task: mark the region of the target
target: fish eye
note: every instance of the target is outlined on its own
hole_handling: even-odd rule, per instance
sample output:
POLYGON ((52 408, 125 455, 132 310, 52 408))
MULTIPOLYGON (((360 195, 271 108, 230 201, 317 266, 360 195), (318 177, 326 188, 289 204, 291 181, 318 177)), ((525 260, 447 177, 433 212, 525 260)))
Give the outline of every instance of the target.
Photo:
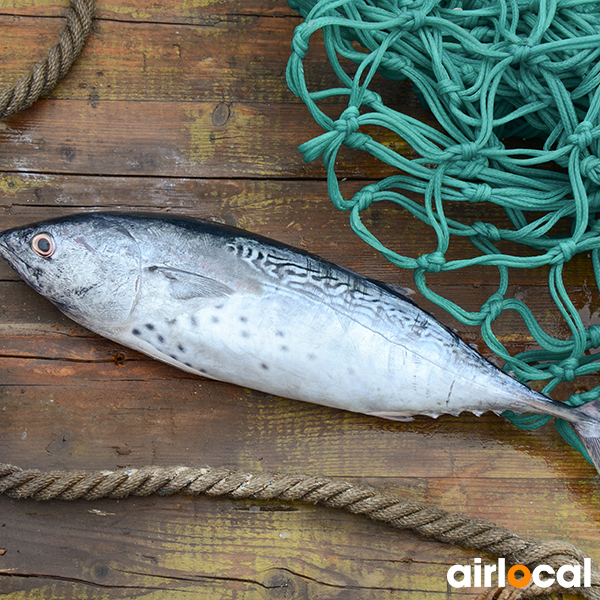
POLYGON ((31 246, 34 252, 35 252, 40 256, 44 258, 48 258, 54 254, 56 247, 53 237, 47 233, 39 233, 34 236, 31 241, 31 246))

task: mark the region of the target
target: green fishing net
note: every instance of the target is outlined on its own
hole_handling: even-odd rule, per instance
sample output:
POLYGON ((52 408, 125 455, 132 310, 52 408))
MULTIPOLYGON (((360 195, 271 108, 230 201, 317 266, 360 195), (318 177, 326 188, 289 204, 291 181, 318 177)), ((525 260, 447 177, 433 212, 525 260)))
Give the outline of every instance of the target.
MULTIPOLYGON (((592 262, 596 286, 600 276, 600 2, 576 0, 288 0, 305 19, 295 30, 287 72, 288 85, 304 102, 325 133, 299 146, 306 162, 322 156, 327 172, 329 196, 336 207, 350 212, 351 228, 395 265, 412 270, 415 282, 422 294, 465 324, 479 326, 485 343, 521 381, 547 381, 543 391, 549 395, 559 383, 600 371, 600 324, 584 324, 563 283, 564 266, 578 253, 592 262), (416 257, 401 255, 382 244, 361 220, 361 213, 378 202, 393 202, 435 230, 437 249, 416 257), (494 266, 499 272, 499 286, 477 311, 467 310, 427 286, 427 274, 452 271, 472 266, 494 266), (571 334, 565 340, 544 330, 523 300, 508 296, 510 269, 528 269, 546 267, 550 294, 571 334), (349 199, 342 195, 335 167, 341 145, 366 152, 395 170, 394 174, 362 188, 349 199), (434 128, 387 106, 370 86, 377 72, 393 82, 409 80, 420 102, 432 112, 441 128, 434 128), (303 63, 314 33, 321 31, 328 58, 340 85, 330 89, 308 89, 303 63), (518 312, 539 348, 511 356, 491 326, 506 309, 518 312), (502 227, 484 221, 464 222, 446 215, 456 203, 491 203, 502 208, 510 224, 502 227), (408 143, 414 151, 412 157, 404 156, 364 131, 364 126, 381 126, 408 143), (469 239, 473 247, 473 257, 453 260, 446 258, 451 235, 469 239), (348 107, 336 118, 329 117, 323 108, 335 100, 348 107), (524 252, 504 252, 499 248, 505 240, 524 252)), ((523 428, 536 428, 550 421, 550 416, 505 414, 513 423, 523 428)), ((600 385, 570 396, 568 403, 575 406, 600 397, 600 385)), ((557 420, 555 425, 566 440, 587 456, 585 449, 568 424, 557 420)))

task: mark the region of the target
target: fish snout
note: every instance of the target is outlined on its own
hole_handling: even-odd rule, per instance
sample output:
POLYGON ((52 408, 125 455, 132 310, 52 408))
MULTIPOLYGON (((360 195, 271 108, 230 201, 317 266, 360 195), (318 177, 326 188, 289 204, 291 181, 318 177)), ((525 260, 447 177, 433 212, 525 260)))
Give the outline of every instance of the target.
POLYGON ((27 240, 30 229, 11 229, 0 233, 0 256, 14 269, 22 276, 22 272, 27 262, 24 249, 28 248, 27 240))
POLYGON ((16 249, 14 230, 7 230, 7 231, 0 233, 0 254, 3 258, 9 262, 13 262, 11 260, 12 255, 15 253, 16 249))

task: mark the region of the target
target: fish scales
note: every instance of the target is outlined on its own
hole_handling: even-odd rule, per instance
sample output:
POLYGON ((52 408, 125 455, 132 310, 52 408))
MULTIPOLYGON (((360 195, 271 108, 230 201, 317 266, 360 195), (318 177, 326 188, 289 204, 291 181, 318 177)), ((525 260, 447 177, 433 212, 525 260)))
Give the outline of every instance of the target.
POLYGON ((357 274, 305 252, 247 232, 209 222, 169 218, 94 213, 70 217, 0 233, 0 253, 32 287, 57 305, 64 313, 95 332, 189 372, 286 397, 391 419, 405 419, 417 415, 429 415, 512 411, 543 413, 571 421, 598 467, 600 463, 600 431, 598 402, 574 409, 531 390, 496 368, 455 334, 392 287, 357 274))

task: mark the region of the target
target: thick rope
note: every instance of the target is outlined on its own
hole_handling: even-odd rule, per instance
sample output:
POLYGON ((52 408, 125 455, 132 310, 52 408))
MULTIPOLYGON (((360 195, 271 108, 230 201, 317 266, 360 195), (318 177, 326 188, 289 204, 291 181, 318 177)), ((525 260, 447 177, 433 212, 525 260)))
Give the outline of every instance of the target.
MULTIPOLYGON (((382 493, 373 488, 317 476, 289 475, 235 471, 223 468, 151 467, 113 471, 54 471, 24 470, 8 464, 0 464, 0 493, 18 499, 30 498, 41 501, 112 498, 121 499, 131 496, 147 496, 153 494, 168 496, 175 494, 242 499, 300 501, 344 510, 399 529, 411 530, 428 539, 478 550, 497 556, 505 557, 508 563, 525 565, 532 570, 540 563, 557 568, 564 564, 583 565, 587 555, 571 544, 559 541, 540 542, 521 538, 517 534, 486 519, 473 519, 461 514, 455 514, 389 493, 382 493)), ((548 594, 553 591, 565 591, 561 588, 542 589, 531 585, 520 590, 508 586, 500 594, 501 600, 513 600, 548 594)), ((591 600, 600 600, 600 568, 593 562, 592 571, 592 587, 577 590, 591 600)), ((491 600, 494 590, 481 597, 491 600)))
POLYGON ((51 91, 60 79, 64 77, 79 54, 91 30, 91 26, 94 13, 94 0, 70 0, 70 6, 66 15, 67 23, 60 32, 58 42, 51 47, 47 56, 36 64, 28 73, 20 77, 14 86, 8 86, 0 91, 0 118, 6 118, 30 106, 38 99, 51 91))

